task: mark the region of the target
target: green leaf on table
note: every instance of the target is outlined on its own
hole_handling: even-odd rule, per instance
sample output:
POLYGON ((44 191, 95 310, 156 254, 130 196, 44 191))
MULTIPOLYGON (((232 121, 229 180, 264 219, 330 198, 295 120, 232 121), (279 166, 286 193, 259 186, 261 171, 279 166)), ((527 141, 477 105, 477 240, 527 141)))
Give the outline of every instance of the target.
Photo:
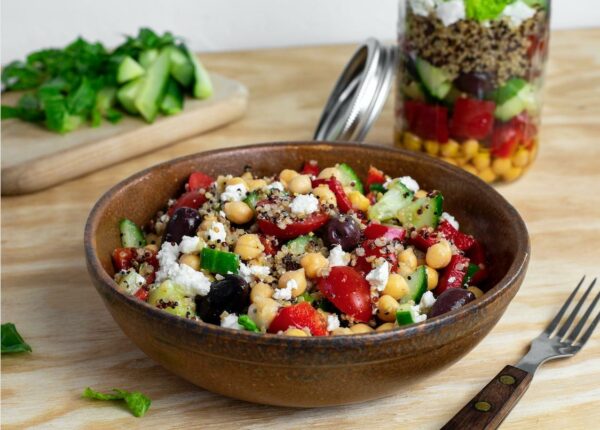
POLYGON ((151 399, 140 392, 129 392, 124 390, 116 389, 111 390, 116 394, 107 393, 109 394, 102 393, 94 390, 87 386, 83 393, 84 398, 99 400, 124 400, 127 406, 134 416, 141 417, 147 412, 151 404, 151 399))
POLYGON ((7 353, 30 352, 33 350, 24 340, 20 335, 17 330, 13 323, 6 323, 1 325, 1 354, 7 353))

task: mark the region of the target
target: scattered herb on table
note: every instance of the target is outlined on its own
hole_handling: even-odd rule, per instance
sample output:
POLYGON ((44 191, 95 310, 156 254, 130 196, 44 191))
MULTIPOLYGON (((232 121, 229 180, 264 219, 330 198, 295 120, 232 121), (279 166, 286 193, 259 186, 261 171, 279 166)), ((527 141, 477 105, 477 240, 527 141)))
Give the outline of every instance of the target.
POLYGON ((24 61, 14 61, 3 68, 1 78, 4 91, 26 91, 20 98, 15 106, 2 105, 1 119, 18 118, 25 121, 43 124, 49 129, 61 133, 71 132, 88 121, 92 126, 99 126, 104 119, 112 123, 118 122, 124 114, 139 115, 151 124, 159 114, 172 115, 182 111, 186 94, 201 99, 211 97, 213 90, 209 75, 198 60, 180 39, 167 32, 161 36, 149 29, 143 27, 136 37, 127 37, 126 41, 111 52, 100 43, 90 43, 81 37, 62 49, 45 49, 30 53, 24 61))
POLYGON ((87 387, 82 394, 84 398, 99 400, 124 400, 127 406, 134 416, 141 417, 147 412, 151 404, 151 399, 139 392, 129 392, 124 390, 116 389, 111 390, 116 394, 106 394, 99 392, 87 387))
POLYGON ((24 340, 18 332, 14 324, 12 323, 6 323, 1 325, 1 354, 7 353, 30 352, 33 350, 24 340))

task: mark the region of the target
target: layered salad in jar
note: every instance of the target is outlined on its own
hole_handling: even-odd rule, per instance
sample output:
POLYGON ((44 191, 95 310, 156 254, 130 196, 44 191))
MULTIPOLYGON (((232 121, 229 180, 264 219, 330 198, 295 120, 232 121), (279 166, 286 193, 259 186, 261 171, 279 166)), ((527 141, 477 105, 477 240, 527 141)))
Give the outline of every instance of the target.
POLYGON ((396 144, 409 149, 423 151, 457 165, 489 182, 514 180, 521 176, 535 158, 537 152, 544 65, 548 50, 550 0, 409 0, 401 10, 399 39, 400 55, 396 109, 396 144))

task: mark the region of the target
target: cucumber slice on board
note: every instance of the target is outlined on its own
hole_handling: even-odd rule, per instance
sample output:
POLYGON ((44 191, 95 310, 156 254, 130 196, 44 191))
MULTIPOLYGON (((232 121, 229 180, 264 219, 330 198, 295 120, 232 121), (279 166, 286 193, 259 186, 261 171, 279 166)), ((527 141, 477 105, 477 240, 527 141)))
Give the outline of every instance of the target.
POLYGON ((117 81, 119 85, 137 78, 141 76, 145 73, 145 69, 136 61, 130 56, 126 56, 121 62, 118 67, 117 72, 117 81))
POLYGON ((397 218, 405 228, 411 226, 418 230, 424 227, 431 227, 435 229, 438 225, 442 213, 443 197, 440 193, 433 197, 424 197, 417 200, 409 205, 402 208, 397 212, 397 218))
POLYGON ((341 175, 340 181, 344 187, 350 187, 364 194, 364 187, 362 182, 356 173, 347 163, 342 163, 337 166, 339 171, 341 175))
POLYGON ((148 69, 154 62, 158 57, 160 52, 156 49, 148 49, 150 50, 143 51, 140 55, 138 61, 141 66, 146 69, 148 69))
POLYGON ((184 99, 183 94, 180 88, 178 83, 173 79, 169 79, 167 85, 165 93, 163 98, 161 102, 160 108, 161 112, 167 115, 171 115, 179 113, 183 110, 184 99))
POLYGON ((146 240, 142 231, 134 222, 128 219, 122 219, 119 223, 120 234, 122 246, 126 248, 140 248, 146 246, 146 240))
POLYGON ((169 77, 170 59, 170 55, 168 50, 163 50, 152 64, 147 70, 138 93, 137 93, 134 104, 136 108, 146 121, 151 123, 155 119, 159 109, 160 103, 163 97, 169 77))
POLYGON ((411 191, 399 181, 394 181, 388 188, 388 190, 376 204, 370 207, 368 213, 369 219, 375 219, 383 222, 390 219, 395 218, 399 210, 406 206, 411 204, 414 193, 411 191))
POLYGON ((188 87, 192 84, 194 77, 194 67, 191 61, 185 53, 180 48, 172 48, 170 51, 171 68, 170 69, 171 76, 184 87, 188 87))
POLYGON ((186 48, 186 54, 192 63, 194 70, 193 97, 200 99, 204 99, 212 96, 213 92, 213 86, 210 77, 208 73, 202 64, 195 55, 186 48))
POLYGON ((406 296, 402 298, 402 303, 407 303, 408 301, 412 301, 415 303, 419 303, 423 294, 427 291, 427 286, 428 282, 427 277, 425 266, 419 266, 412 274, 407 277, 407 283, 409 287, 409 292, 406 296))
POLYGON ((120 103, 126 111, 132 114, 136 114, 139 113, 135 105, 135 100, 141 88, 143 83, 144 77, 140 77, 127 83, 123 86, 117 91, 117 98, 120 103))
POLYGON ((452 81, 454 80, 454 76, 440 68, 434 66, 425 60, 417 58, 416 63, 416 67, 423 84, 429 93, 433 96, 439 99, 443 99, 449 93, 452 88, 452 81))

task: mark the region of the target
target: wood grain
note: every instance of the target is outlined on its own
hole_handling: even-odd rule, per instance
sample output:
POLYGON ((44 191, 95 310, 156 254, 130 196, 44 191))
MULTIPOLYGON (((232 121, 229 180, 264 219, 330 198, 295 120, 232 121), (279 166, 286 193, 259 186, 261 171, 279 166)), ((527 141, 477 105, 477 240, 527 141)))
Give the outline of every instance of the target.
MULTIPOLYGON (((211 148, 274 140, 310 139, 331 86, 355 47, 342 46, 215 54, 204 57, 208 68, 247 83, 252 97, 248 113, 242 121, 36 194, 2 199, 2 322, 14 322, 35 351, 30 355, 2 357, 2 428, 174 428, 323 429, 402 428, 439 429, 507 363, 515 363, 562 304, 582 274, 600 276, 600 192, 600 144, 600 29, 554 32, 547 76, 541 150, 535 165, 521 181, 497 188, 526 219, 532 242, 532 260, 523 287, 491 334, 460 362, 431 379, 408 387, 408 393, 365 404, 333 408, 294 410, 248 404, 213 395, 175 377, 150 361, 123 335, 104 308, 87 275, 82 248, 83 224, 92 205, 107 188, 138 170, 171 158, 211 148), (138 420, 117 405, 81 400, 81 391, 88 385, 99 389, 115 387, 141 390, 154 399, 148 416, 138 420)), ((600 420, 600 343, 596 334, 576 357, 543 365, 527 392, 504 423, 502 429, 592 429, 600 420)), ((393 122, 391 98, 367 140, 391 145, 393 122)))
MULTIPOLYGON (((14 119, 2 122, 2 195, 11 195, 27 193, 40 190, 131 158, 218 127, 237 119, 243 115, 247 106, 248 93, 244 85, 237 81, 213 74, 212 78, 215 92, 211 98, 204 100, 186 99, 185 108, 180 114, 172 116, 161 116, 150 126, 139 118, 127 116, 117 124, 113 125, 107 123, 100 127, 94 128, 84 126, 73 132, 63 135, 49 131, 37 125, 14 119)), ((13 100, 17 94, 9 94, 13 100)))

